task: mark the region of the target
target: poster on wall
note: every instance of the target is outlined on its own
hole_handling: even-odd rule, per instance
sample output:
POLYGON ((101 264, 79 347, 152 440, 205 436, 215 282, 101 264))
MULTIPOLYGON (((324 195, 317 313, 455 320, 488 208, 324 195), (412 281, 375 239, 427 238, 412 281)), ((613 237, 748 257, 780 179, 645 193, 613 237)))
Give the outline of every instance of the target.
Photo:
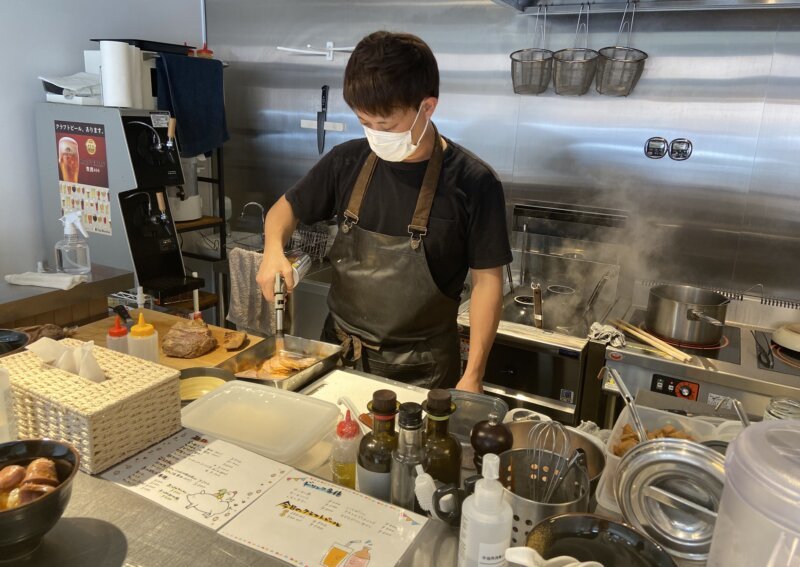
POLYGON ((55 131, 61 210, 62 214, 72 210, 82 210, 82 223, 87 232, 108 235, 112 234, 106 147, 104 125, 56 120, 55 131))

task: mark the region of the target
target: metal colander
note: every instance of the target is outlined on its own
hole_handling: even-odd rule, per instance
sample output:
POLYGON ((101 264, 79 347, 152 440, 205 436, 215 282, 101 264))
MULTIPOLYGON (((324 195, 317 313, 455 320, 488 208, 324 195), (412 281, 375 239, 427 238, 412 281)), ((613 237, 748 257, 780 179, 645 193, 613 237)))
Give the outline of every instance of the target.
POLYGON ((582 22, 583 11, 584 7, 581 3, 575 35, 575 47, 560 50, 554 53, 554 88, 556 93, 560 95, 582 95, 587 92, 594 78, 597 67, 598 52, 588 48, 589 18, 589 5, 586 6, 586 21, 582 22), (583 27, 584 31, 584 47, 578 47, 580 32, 583 27))
POLYGON ((633 24, 635 16, 635 2, 632 7, 630 21, 625 20, 628 8, 628 3, 626 3, 615 46, 606 47, 599 50, 599 55, 595 86, 598 93, 613 96, 628 96, 636 85, 643 71, 648 54, 643 51, 630 47, 633 24), (628 25, 628 37, 627 46, 620 46, 620 38, 626 25, 628 25))
MULTIPOLYGON (((531 473, 534 463, 532 457, 533 453, 528 449, 513 449, 500 454, 500 481, 504 487, 503 499, 511 506, 513 512, 512 535, 511 545, 525 545, 528 535, 534 526, 544 519, 554 515, 573 512, 588 512, 589 494, 589 480, 585 469, 577 466, 571 469, 554 493, 549 503, 538 502, 530 499, 534 487, 531 480, 531 473)), ((565 466, 567 459, 562 459, 565 466)))
MULTIPOLYGON (((539 6, 534 26, 534 38, 539 37, 541 46, 532 48, 515 51, 510 55, 511 61, 512 80, 514 92, 518 94, 539 94, 545 91, 551 80, 553 63, 553 52, 544 48, 546 36, 546 7, 544 7, 543 27, 539 28, 539 16, 543 7, 539 6)), ((535 38, 534 45, 538 44, 535 38)))

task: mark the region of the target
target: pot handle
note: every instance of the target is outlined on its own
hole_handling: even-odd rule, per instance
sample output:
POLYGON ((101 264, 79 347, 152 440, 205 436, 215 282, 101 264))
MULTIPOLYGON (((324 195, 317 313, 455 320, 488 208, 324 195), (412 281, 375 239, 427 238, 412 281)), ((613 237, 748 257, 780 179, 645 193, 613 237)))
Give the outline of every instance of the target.
POLYGON ((724 323, 696 309, 692 309, 690 308, 687 312, 687 318, 690 320, 701 320, 705 322, 719 327, 723 327, 724 323))

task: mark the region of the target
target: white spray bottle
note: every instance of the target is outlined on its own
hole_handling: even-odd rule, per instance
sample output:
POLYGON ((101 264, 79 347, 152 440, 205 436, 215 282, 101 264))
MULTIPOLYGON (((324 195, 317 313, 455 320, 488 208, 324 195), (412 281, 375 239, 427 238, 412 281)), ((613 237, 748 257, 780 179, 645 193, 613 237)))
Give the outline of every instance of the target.
POLYGON ((60 219, 64 226, 64 238, 56 243, 55 250, 57 271, 77 275, 91 273, 91 268, 89 248, 86 239, 88 235, 81 222, 81 211, 76 210, 67 212, 60 219))
POLYGON ((458 567, 506 567, 505 552, 510 545, 513 516, 511 506, 503 500, 503 487, 499 480, 499 456, 486 453, 483 457, 482 470, 482 479, 476 483, 475 492, 463 502, 459 541, 458 567))

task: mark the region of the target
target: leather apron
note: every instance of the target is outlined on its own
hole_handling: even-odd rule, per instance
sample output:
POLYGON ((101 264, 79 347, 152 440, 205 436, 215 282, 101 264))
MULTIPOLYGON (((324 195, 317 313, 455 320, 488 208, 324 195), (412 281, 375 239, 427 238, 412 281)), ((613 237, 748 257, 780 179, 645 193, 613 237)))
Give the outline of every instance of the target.
POLYGON ((429 388, 455 386, 460 377, 459 341, 456 322, 458 301, 443 294, 432 277, 425 254, 424 239, 443 161, 442 140, 434 126, 435 140, 434 149, 426 169, 413 217, 408 227, 409 236, 391 236, 366 230, 358 226, 361 206, 378 161, 377 156, 371 152, 359 173, 339 230, 329 255, 333 270, 332 281, 328 301, 330 313, 322 335, 323 340, 342 343, 345 364, 373 374, 429 388))

